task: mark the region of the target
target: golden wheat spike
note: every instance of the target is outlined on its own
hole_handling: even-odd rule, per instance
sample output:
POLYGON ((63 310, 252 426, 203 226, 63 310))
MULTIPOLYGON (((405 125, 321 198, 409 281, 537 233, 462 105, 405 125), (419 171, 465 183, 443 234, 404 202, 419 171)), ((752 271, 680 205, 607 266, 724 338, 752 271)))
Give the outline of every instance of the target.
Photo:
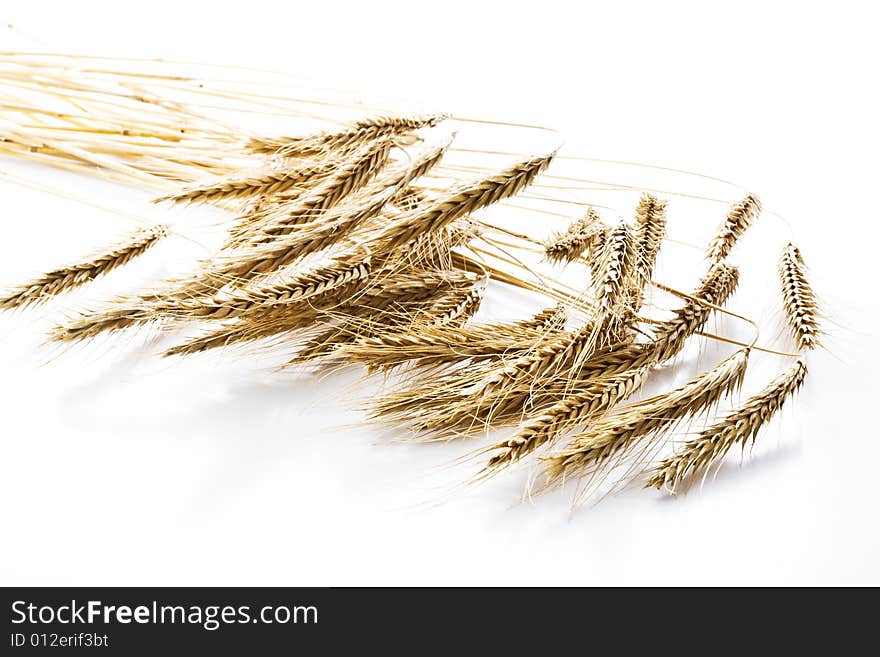
POLYGON ((761 213, 762 207, 760 201, 756 196, 749 194, 745 198, 731 206, 727 215, 710 244, 707 256, 710 261, 722 261, 727 257, 739 238, 749 227, 756 216, 761 213))
POLYGON ((385 229, 379 239, 387 243, 387 251, 392 252, 408 244, 420 236, 430 232, 438 231, 461 217, 516 194, 531 183, 537 175, 547 167, 555 155, 555 151, 551 154, 523 161, 483 179, 462 185, 423 208, 419 207, 385 229))
POLYGON ((534 415, 524 423, 512 438, 497 444, 492 448, 498 452, 491 457, 486 466, 486 471, 504 467, 513 463, 551 441, 559 434, 578 425, 583 425, 604 414, 616 404, 634 393, 641 385, 647 375, 647 369, 643 368, 633 371, 598 379, 589 383, 577 391, 564 397, 543 412, 534 415))
POLYGON ((759 431, 780 409, 784 404, 803 384, 807 371, 805 361, 799 358, 788 370, 771 383, 762 391, 749 399, 740 407, 700 433, 696 438, 687 442, 679 452, 662 462, 654 468, 646 487, 663 488, 673 494, 690 485, 703 473, 708 473, 714 463, 720 462, 734 445, 740 444, 744 447, 749 440, 755 440, 759 431))
POLYGON ((571 475, 579 476, 600 465, 630 448, 638 441, 652 434, 665 430, 712 405, 728 393, 740 387, 747 367, 749 350, 744 349, 737 352, 712 369, 692 379, 678 388, 632 405, 604 417, 581 434, 574 437, 568 447, 545 458, 547 479, 547 485, 552 485, 571 475))
POLYGON ((570 263, 579 259, 590 246, 595 236, 600 232, 604 231, 605 227, 595 209, 589 207, 583 217, 571 223, 565 232, 555 235, 545 243, 545 256, 548 262, 555 263, 570 263))
POLYGON ((667 203, 658 199, 651 194, 645 193, 641 198, 636 210, 636 222, 634 254, 634 262, 629 303, 633 311, 637 312, 642 305, 645 288, 653 278, 654 270, 659 253, 666 236, 666 211, 667 203))
POLYGON ((124 265, 145 252, 170 232, 166 225, 158 225, 144 229, 139 229, 115 245, 92 256, 84 261, 56 269, 22 285, 0 299, 0 310, 19 308, 40 303, 61 293, 75 289, 98 277, 124 265))
POLYGON ((448 118, 448 114, 439 114, 384 116, 379 116, 362 119, 338 131, 332 132, 323 132, 302 137, 255 138, 250 141, 249 147, 253 152, 290 157, 312 157, 358 147, 363 144, 379 139, 407 134, 422 128, 433 127, 448 118))
POLYGON ((820 343, 821 332, 817 300, 806 275, 806 267, 799 248, 790 243, 784 249, 779 265, 779 271, 782 287, 783 303, 791 332, 801 350, 815 349, 820 343))
POLYGON ((342 200, 368 183, 384 167, 388 160, 391 144, 386 141, 366 145, 347 160, 322 184, 304 197, 298 195, 289 203, 282 203, 276 206, 276 210, 247 228, 232 244, 270 242, 279 236, 288 234, 301 225, 322 217, 326 211, 338 205, 342 200))
POLYGON ((190 187, 179 192, 157 198, 155 202, 171 201, 175 203, 212 202, 220 200, 226 201, 260 196, 269 197, 299 186, 308 185, 329 175, 339 166, 339 162, 329 160, 321 162, 291 165, 278 169, 246 175, 229 176, 203 185, 190 187))

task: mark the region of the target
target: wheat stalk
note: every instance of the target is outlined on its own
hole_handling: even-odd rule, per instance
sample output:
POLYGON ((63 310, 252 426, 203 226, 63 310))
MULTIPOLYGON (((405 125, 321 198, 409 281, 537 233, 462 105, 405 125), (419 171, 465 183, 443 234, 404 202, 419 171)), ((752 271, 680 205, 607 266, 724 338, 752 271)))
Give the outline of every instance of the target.
POLYGON ((742 406, 701 432, 695 439, 688 441, 678 453, 662 462, 652 470, 652 475, 645 486, 649 487, 664 488, 673 494, 683 486, 688 486, 702 473, 708 473, 714 463, 720 462, 734 445, 742 443, 743 449, 749 440, 755 440, 759 431, 779 410, 783 405, 802 385, 807 372, 805 361, 799 358, 790 368, 761 392, 747 400, 742 406))
POLYGON ((58 294, 75 289, 102 275, 122 266, 145 252, 170 232, 166 225, 158 225, 144 229, 139 229, 114 246, 102 251, 79 263, 65 266, 40 276, 19 287, 0 299, 0 310, 21 308, 40 303, 58 294))
POLYGON ((791 332, 801 350, 810 350, 819 346, 821 333, 818 316, 818 307, 815 296, 806 276, 806 267, 798 247, 790 243, 784 249, 779 265, 779 272, 782 288, 783 303, 791 332))

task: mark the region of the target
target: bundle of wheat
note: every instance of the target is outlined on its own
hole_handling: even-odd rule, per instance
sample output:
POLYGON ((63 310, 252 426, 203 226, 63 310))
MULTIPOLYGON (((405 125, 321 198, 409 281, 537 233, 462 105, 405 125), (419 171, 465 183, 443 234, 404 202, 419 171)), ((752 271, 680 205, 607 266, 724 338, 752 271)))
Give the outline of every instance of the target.
MULTIPOLYGON (((241 110, 261 105, 269 95, 236 91, 159 68, 151 73, 118 71, 99 58, 72 69, 62 57, 8 54, 0 58, 0 86, 28 91, 27 99, 0 108, 11 129, 0 147, 5 154, 162 190, 158 201, 213 204, 231 213, 226 243, 190 273, 83 312, 52 332, 54 340, 73 341, 147 324, 171 335, 192 323, 203 330, 165 351, 174 356, 260 341, 290 351, 288 365, 317 367, 350 363, 396 375, 394 386, 371 403, 370 416, 431 440, 447 440, 505 428, 513 433, 479 452, 490 456, 476 477, 483 479, 530 457, 546 471, 541 491, 573 478, 595 483, 620 465, 628 465, 626 479, 647 476, 647 485, 676 492, 717 463, 733 445, 746 443, 802 384, 806 371, 803 355, 757 345, 757 335, 749 344, 704 331, 714 312, 752 321, 725 308, 737 285, 739 272, 726 259, 762 209, 754 194, 734 203, 708 247, 706 273, 690 294, 656 281, 656 263, 666 241, 667 202, 645 191, 631 215, 611 224, 590 204, 565 229, 549 239, 532 238, 487 218, 487 207, 517 208, 510 199, 557 201, 553 189, 576 190, 592 180, 552 174, 556 143, 537 154, 522 154, 506 167, 491 167, 455 156, 500 154, 486 149, 459 148, 449 125, 475 123, 444 113, 393 113, 384 108, 349 120, 328 115, 322 129, 286 137, 267 136, 211 116, 209 99, 241 110), (736 343, 740 350, 681 386, 629 404, 623 404, 696 339, 736 343), (712 424, 713 407, 739 389, 751 358, 762 351, 797 359, 791 369, 760 393, 712 424), (475 321, 489 281, 541 293, 550 303, 534 316, 506 321, 475 321), (551 266, 588 267, 580 287, 572 288, 522 263, 520 256, 539 252, 551 266), (697 418, 708 418, 709 426, 674 455, 657 457, 670 431, 697 418), (648 300, 653 288, 682 299, 671 318, 656 317, 648 300)), ((78 286, 125 264, 174 231, 159 226, 133 234, 125 243, 21 285, 0 300, 0 310, 17 310, 78 286)), ((817 306, 798 248, 787 245, 780 264, 784 308, 800 352, 816 348, 821 334, 817 306)), ((274 109, 294 119, 315 116, 309 100, 272 95, 274 109)), ((323 102, 328 112, 352 112, 345 103, 323 102)), ((536 206, 519 205, 521 213, 548 212, 536 206)))

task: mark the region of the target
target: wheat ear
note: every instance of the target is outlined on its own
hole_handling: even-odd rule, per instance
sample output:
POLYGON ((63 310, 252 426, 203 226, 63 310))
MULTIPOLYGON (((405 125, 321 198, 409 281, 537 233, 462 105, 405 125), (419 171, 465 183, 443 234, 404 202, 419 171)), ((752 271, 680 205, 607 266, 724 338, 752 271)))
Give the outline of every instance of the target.
POLYGON ((744 349, 737 352, 715 367, 689 381, 679 388, 632 405, 599 420, 580 435, 575 436, 567 448, 545 458, 548 485, 558 482, 570 474, 583 474, 591 467, 600 465, 650 434, 669 428, 719 401, 722 397, 740 386, 746 370, 749 350, 744 349))
POLYGON ((413 361, 420 366, 426 365, 449 364, 469 359, 482 360, 529 351, 549 333, 560 330, 564 325, 566 314, 564 307, 556 306, 541 311, 531 318, 508 323, 494 323, 467 327, 419 325, 417 331, 384 335, 358 341, 341 349, 340 354, 346 361, 363 363, 374 367, 394 367, 413 361))
MULTIPOLYGON (((541 335, 530 349, 513 351, 478 368, 467 368, 456 372, 444 383, 443 390, 428 391, 427 398, 418 390, 411 395, 403 394, 399 398, 409 398, 413 403, 406 402, 414 411, 407 420, 412 423, 412 428, 419 431, 436 431, 456 429, 463 435, 487 426, 519 420, 523 413, 523 409, 531 400, 544 399, 545 389, 559 382, 565 383, 572 364, 589 345, 592 330, 589 326, 574 333, 565 333, 561 335, 541 335), (504 363, 504 356, 512 358, 509 364, 504 363)), ((397 413, 400 407, 393 402, 386 407, 397 413)), ((565 386, 562 394, 570 393, 573 387, 565 386)), ((384 403, 377 414, 384 414, 384 403)))
POLYGON ((310 185, 331 173, 339 166, 338 162, 330 160, 320 162, 288 166, 282 169, 258 173, 252 175, 227 177, 207 184, 191 187, 176 193, 157 198, 155 202, 171 201, 176 203, 187 202, 212 202, 220 200, 226 201, 261 196, 272 196, 303 185, 310 185))
POLYGON ((407 186, 402 189, 393 196, 392 203, 405 212, 409 212, 415 210, 421 204, 426 201, 427 197, 424 191, 412 186, 407 186))
MULTIPOLYGON (((654 337, 650 342, 610 346, 599 350, 576 371, 572 373, 571 385, 578 385, 593 378, 607 376, 662 363, 671 359, 681 352, 690 337, 705 326, 714 310, 707 303, 716 306, 723 305, 735 291, 738 283, 739 269, 724 262, 712 264, 700 284, 676 311, 673 318, 657 323, 654 327, 654 337)), ((551 389, 562 393, 564 389, 561 384, 551 389)))
POLYGON ((646 487, 664 488, 671 493, 677 492, 683 486, 688 487, 702 473, 708 474, 713 464, 721 461, 734 445, 741 443, 744 449, 750 439, 754 441, 759 431, 780 409, 788 398, 792 396, 802 385, 807 372, 806 364, 803 359, 798 359, 789 369, 758 394, 752 397, 736 410, 700 433, 697 438, 688 441, 678 453, 662 462, 654 469, 646 487))
POLYGON ((340 257, 329 264, 297 275, 286 281, 270 281, 266 283, 223 292, 210 299, 197 299, 189 303, 181 304, 178 314, 201 319, 226 319, 245 314, 254 310, 307 301, 314 303, 317 297, 325 296, 357 281, 363 282, 371 273, 371 257, 367 256, 359 259, 340 257))
POLYGON ((707 256, 710 261, 721 261, 727 257, 739 238, 749 227, 754 219, 761 211, 762 207, 760 201, 756 196, 749 194, 745 198, 731 206, 727 215, 710 244, 707 256))
POLYGON ((513 463, 542 446, 553 440, 556 435, 575 426, 584 424, 605 413, 620 401, 628 397, 639 388, 647 375, 647 369, 641 369, 596 380, 576 392, 560 400, 543 412, 529 419, 516 433, 513 437, 494 446, 497 453, 490 458, 485 469, 488 470, 501 468, 513 463))
POLYGON ((393 197, 394 188, 376 194, 356 203, 348 204, 323 217, 302 225, 290 235, 246 247, 227 254, 207 269, 200 279, 223 279, 229 277, 250 277, 274 271, 291 264, 309 254, 324 250, 334 245, 362 224, 376 217, 393 197))
POLYGON ((238 317, 238 321, 232 325, 213 330, 167 351, 165 355, 181 355, 195 353, 232 344, 257 340, 304 327, 339 316, 355 316, 364 312, 375 312, 398 306, 408 302, 420 302, 431 298, 440 292, 472 286, 477 277, 463 272, 437 272, 414 270, 410 272, 396 272, 393 279, 382 279, 380 272, 376 277, 382 281, 364 289, 347 290, 340 287, 338 296, 327 300, 309 300, 300 303, 256 308, 238 317))
POLYGON ((581 363, 593 350, 595 346, 618 342, 623 338, 626 329, 634 317, 628 286, 632 284, 632 275, 636 259, 634 234, 625 221, 621 223, 609 233, 605 244, 599 269, 594 278, 594 303, 596 310, 588 346, 578 357, 577 364, 581 363))
POLYGON ((378 142, 365 145, 340 160, 329 175, 320 179, 319 183, 304 194, 276 195, 270 207, 240 216, 236 225, 231 229, 229 239, 224 248, 240 247, 246 244, 272 241, 273 236, 289 232, 292 227, 322 218, 324 214, 350 193, 359 189, 375 175, 387 161, 391 145, 387 142, 378 142))
MULTIPOLYGON (((310 217, 313 211, 332 207, 355 186, 363 184, 365 179, 375 173, 372 169, 387 157, 387 145, 372 147, 364 157, 355 159, 353 166, 339 171, 307 198, 297 201, 297 210, 287 211, 275 225, 265 233, 251 225, 239 238, 246 236, 251 244, 231 252, 209 264, 205 270, 190 278, 174 282, 168 289, 115 304, 119 307, 85 315, 65 326, 54 329, 51 337, 56 340, 70 340, 87 338, 109 330, 118 330, 174 314, 193 297, 211 295, 232 279, 241 283, 289 264, 306 253, 307 246, 296 237, 288 239, 282 234, 286 224, 291 230, 298 220, 310 217), (352 175, 358 180, 352 183, 352 175)), ((346 221, 352 224, 374 215, 389 201, 393 192, 389 190, 359 207, 347 209, 344 215, 346 221)))
POLYGON ((666 235, 666 209, 667 203, 659 200, 650 194, 645 193, 641 198, 636 210, 635 251, 635 262, 633 268, 631 296, 629 303, 633 311, 638 311, 642 304, 645 288, 652 280, 657 258, 666 235))
POLYGON ((604 227, 598 214, 593 208, 589 207, 583 217, 572 223, 565 232, 556 235, 545 244, 545 258, 552 263, 568 263, 576 261, 589 247, 597 233, 603 231, 604 227))
POLYGON ((299 257, 325 249, 337 243, 370 220, 380 214, 387 204, 399 202, 402 193, 416 194, 416 190, 407 186, 412 180, 425 174, 440 161, 449 144, 445 144, 422 153, 407 166, 390 167, 373 181, 355 195, 342 207, 336 208, 322 216, 300 225, 290 239, 284 241, 287 258, 299 257))
POLYGON ((527 329, 533 329, 541 331, 551 332, 563 329, 568 319, 568 312, 563 304, 556 304, 558 305, 546 308, 538 312, 529 319, 521 320, 515 322, 515 326, 527 329))
POLYGON ((618 226, 611 231, 604 248, 602 261, 595 284, 595 303, 599 316, 614 312, 618 309, 625 283, 630 273, 634 262, 633 245, 633 234, 625 222, 621 222, 618 226))
POLYGON ((593 324, 587 324, 576 331, 556 336, 535 345, 534 349, 509 363, 500 367, 481 382, 479 395, 486 399, 488 393, 498 394, 502 390, 524 382, 528 383, 547 373, 558 375, 582 354, 587 347, 593 333, 593 324))
POLYGON ((293 229, 318 217, 327 210, 337 205, 341 200, 362 187, 378 173, 387 162, 390 150, 390 142, 380 142, 369 145, 337 169, 327 182, 316 188, 308 196, 296 198, 289 209, 283 204, 274 215, 269 215, 254 231, 246 233, 245 238, 249 241, 270 241, 278 236, 290 233, 293 229))
POLYGON ((779 271, 782 288, 783 303, 791 332, 801 350, 810 350, 819 346, 821 333, 818 316, 818 307, 815 296, 806 276, 806 268, 799 248, 789 243, 784 249, 779 265, 779 271))
POLYGON ((689 337, 706 323, 714 310, 703 302, 718 305, 724 304, 736 288, 739 270, 725 263, 712 263, 700 285, 671 320, 659 324, 654 340, 647 343, 610 345, 584 360, 584 354, 589 354, 594 328, 588 324, 575 332, 540 340, 532 350, 515 356, 508 364, 496 365, 487 371, 455 373, 445 385, 444 397, 436 390, 418 389, 383 400, 376 406, 375 416, 395 417, 413 422, 414 429, 433 431, 453 428, 475 430, 485 422, 505 423, 517 419, 527 401, 540 408, 598 379, 652 366, 671 359, 683 349, 689 337))
POLYGON ((596 226, 597 232, 593 235, 586 253, 586 258, 592 280, 595 282, 602 264, 602 260, 606 244, 612 228, 604 224, 596 226))
POLYGON ((482 298, 481 288, 485 285, 485 281, 479 281, 469 288, 445 291, 438 299, 426 299, 427 303, 411 299, 380 309, 363 306, 357 309, 357 313, 343 318, 342 322, 311 339, 289 364, 293 365, 300 364, 334 355, 339 359, 338 350, 359 340, 389 334, 393 335, 412 325, 414 317, 419 317, 417 321, 432 325, 453 325, 459 317, 468 313, 482 298))
MULTIPOLYGON (((469 290, 457 294, 453 294, 434 303, 425 313, 426 323, 433 326, 448 326, 460 327, 470 319, 478 311, 483 299, 487 278, 476 284, 469 290)), ((415 331, 421 322, 417 319, 417 324, 414 325, 415 331)))
MULTIPOLYGON (((504 424, 517 419, 526 404, 541 408, 571 394, 575 390, 591 385, 598 379, 656 365, 673 357, 683 349, 688 338, 708 320, 712 310, 695 299, 687 302, 650 343, 612 345, 585 360, 581 356, 589 351, 594 329, 588 325, 572 334, 539 343, 535 348, 516 358, 509 364, 496 367, 475 377, 468 372, 447 381, 449 402, 437 403, 442 398, 438 391, 428 391, 427 397, 421 397, 421 391, 398 395, 415 411, 411 413, 414 429, 433 431, 456 428, 467 433, 490 421, 497 424, 504 424), (463 394, 455 389, 469 389, 476 381, 477 389, 463 394), (419 408, 419 400, 430 408, 419 408)), ((709 303, 725 298, 736 285, 736 269, 722 263, 716 263, 697 292, 709 303)), ((386 414, 386 408, 401 417, 400 403, 380 404, 377 415, 386 414)))
POLYGON ((476 429, 490 418, 493 422, 500 423, 519 420, 524 405, 531 400, 536 408, 541 408, 597 379, 655 365, 671 359, 683 349, 689 337, 704 326, 714 310, 705 304, 723 305, 737 288, 738 269, 725 263, 712 263, 698 287, 671 319, 659 325, 653 341, 640 344, 613 345, 603 349, 577 368, 571 367, 590 335, 590 327, 585 327, 575 333, 540 340, 533 349, 525 353, 514 352, 512 363, 499 365, 491 361, 488 369, 456 371, 440 386, 436 381, 423 387, 395 393, 376 401, 372 410, 373 417, 409 422, 415 430, 476 429))
POLYGON ((463 185, 432 202, 409 213, 405 213, 398 221, 384 230, 379 239, 384 242, 389 253, 412 242, 421 235, 439 230, 463 216, 516 194, 532 182, 537 175, 547 167, 555 154, 555 151, 548 155, 530 159, 512 166, 484 179, 463 185))
MULTIPOLYGON (((580 357, 588 348, 593 330, 588 326, 572 334, 547 341, 490 375, 483 384, 492 394, 480 397, 481 408, 468 410, 466 416, 471 420, 484 418, 488 413, 497 423, 515 419, 522 405, 529 401, 536 407, 541 408, 581 388, 592 385, 595 380, 654 366, 672 358, 683 349, 689 337, 703 326, 714 310, 699 301, 722 305, 737 286, 738 269, 724 263, 714 263, 694 294, 676 313, 674 318, 660 325, 651 342, 614 344, 602 349, 583 361, 580 357)), ((438 420, 441 425, 461 418, 448 412, 438 420)))
POLYGON ((597 285, 596 304, 598 311, 596 321, 583 327, 571 336, 538 346, 533 353, 526 354, 503 366, 482 382, 480 394, 486 402, 488 392, 494 397, 501 395, 502 391, 527 380, 533 380, 541 375, 552 371, 556 374, 573 364, 580 365, 591 354, 598 338, 604 343, 608 330, 620 309, 619 304, 625 281, 630 271, 633 260, 632 245, 632 234, 627 225, 622 222, 609 237, 605 248, 597 285))
POLYGON ((447 118, 448 114, 428 114, 405 116, 379 116, 362 119, 339 131, 318 133, 301 137, 263 138, 252 139, 248 145, 251 150, 258 153, 278 155, 285 157, 312 157, 334 152, 347 150, 378 139, 406 134, 418 129, 435 126, 447 118))
POLYGON ((9 294, 0 299, 0 310, 18 308, 40 303, 55 295, 77 288, 102 275, 122 266, 145 252, 170 232, 166 225, 158 225, 144 229, 139 229, 111 248, 102 251, 83 262, 59 268, 20 286, 9 294))
POLYGON ((709 271, 695 291, 676 312, 672 319, 656 324, 654 328, 655 338, 652 345, 657 363, 669 360, 680 352, 687 338, 703 328, 715 309, 710 306, 723 306, 737 289, 739 280, 739 268, 725 263, 713 263, 709 271))

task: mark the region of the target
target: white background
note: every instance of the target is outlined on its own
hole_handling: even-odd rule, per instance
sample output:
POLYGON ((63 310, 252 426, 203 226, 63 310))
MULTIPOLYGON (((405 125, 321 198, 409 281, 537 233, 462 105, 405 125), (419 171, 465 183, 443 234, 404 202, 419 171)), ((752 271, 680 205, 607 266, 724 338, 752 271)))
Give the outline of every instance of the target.
MULTIPOLYGON (((460 448, 388 444, 342 397, 369 394, 374 383, 353 387, 357 374, 320 380, 275 374, 246 359, 214 356, 173 363, 156 358, 149 344, 122 339, 60 354, 40 347, 44 319, 40 312, 0 318, 0 497, 0 583, 109 585, 576 584, 879 584, 880 578, 876 470, 880 455, 876 421, 878 351, 875 339, 878 154, 877 44, 875 11, 870 3, 402 2, 218 3, 6 2, 2 14, 19 29, 4 36, 5 47, 186 59, 287 69, 335 84, 416 99, 464 114, 539 123, 561 129, 572 152, 696 170, 734 181, 760 194, 768 208, 789 220, 832 321, 827 351, 814 354, 806 390, 761 440, 765 449, 743 467, 728 465, 704 489, 673 500, 653 491, 628 491, 571 515, 565 493, 517 505, 525 474, 519 470, 479 488, 444 494, 463 472, 444 468, 460 448)), ((89 208, 3 182, 0 284, 5 285, 78 255, 132 226, 89 208)), ((162 274, 176 247, 167 244, 92 295, 162 274)), ((78 194, 102 195, 150 217, 168 211, 147 205, 147 194, 76 181, 78 194)), ((774 298, 776 281, 768 279, 764 296, 738 296, 737 308, 752 313, 774 298)), ((71 179, 31 167, 29 178, 71 189, 71 179)), ((761 249, 756 238, 737 258, 745 268, 761 249)))

